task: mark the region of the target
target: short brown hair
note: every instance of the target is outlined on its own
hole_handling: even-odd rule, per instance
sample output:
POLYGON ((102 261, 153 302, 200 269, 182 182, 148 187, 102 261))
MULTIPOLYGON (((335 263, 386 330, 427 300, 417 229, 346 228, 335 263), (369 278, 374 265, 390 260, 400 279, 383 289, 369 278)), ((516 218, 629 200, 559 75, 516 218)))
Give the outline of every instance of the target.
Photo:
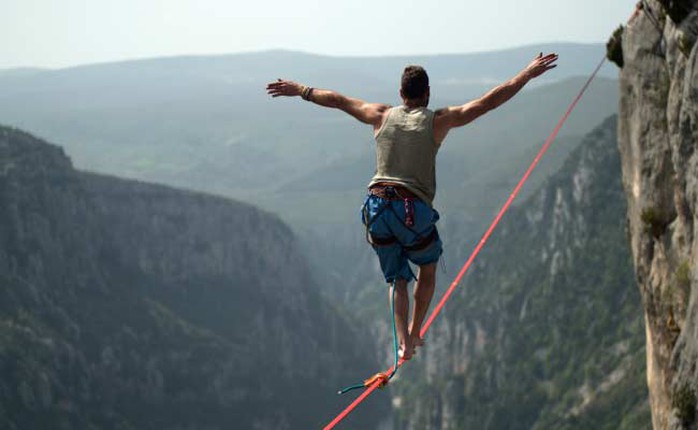
POLYGON ((429 78, 424 68, 417 65, 408 65, 403 72, 401 80, 401 89, 403 96, 407 99, 416 99, 425 95, 429 86, 429 78))

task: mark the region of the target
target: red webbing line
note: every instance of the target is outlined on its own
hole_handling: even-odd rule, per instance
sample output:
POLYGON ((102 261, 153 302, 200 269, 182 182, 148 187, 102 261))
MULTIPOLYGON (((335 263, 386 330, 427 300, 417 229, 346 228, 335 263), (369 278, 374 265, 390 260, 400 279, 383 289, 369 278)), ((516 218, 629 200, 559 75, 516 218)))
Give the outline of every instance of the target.
MULTIPOLYGON (((324 428, 323 430, 327 430, 332 429, 341 421, 366 398, 380 385, 380 381, 376 381, 370 386, 365 389, 360 396, 355 399, 351 404, 338 415, 328 424, 324 428)), ((393 369, 392 366, 388 372, 392 372, 393 369)))
MULTIPOLYGON (((441 311, 459 283, 489 238, 492 233, 528 178, 550 146, 593 80, 604 63, 606 58, 604 54, 604 56, 594 71, 583 86, 558 123, 525 173, 514 189, 508 199, 500 210, 468 259, 449 288, 434 309, 428 319, 424 324, 420 332, 420 337, 424 336, 436 317, 441 311)), ((370 386, 344 410, 327 425, 323 430, 331 430, 376 389, 380 385, 380 381, 376 381, 370 386)), ((400 360, 398 363, 398 368, 402 365, 404 361, 400 360)), ((392 366, 387 372, 392 372, 392 366)))
POLYGON ((550 146, 578 103, 604 63, 606 59, 605 54, 594 71, 585 83, 574 100, 569 107, 545 142, 541 149, 499 212, 457 276, 421 329, 420 336, 423 337, 435 318, 440 312, 460 281, 467 271, 492 233, 528 178, 550 146))

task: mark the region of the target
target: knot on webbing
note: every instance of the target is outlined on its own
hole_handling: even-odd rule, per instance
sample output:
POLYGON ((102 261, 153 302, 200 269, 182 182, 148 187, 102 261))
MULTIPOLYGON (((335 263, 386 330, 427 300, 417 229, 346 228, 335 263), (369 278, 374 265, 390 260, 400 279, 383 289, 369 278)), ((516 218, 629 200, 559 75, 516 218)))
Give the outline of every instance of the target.
POLYGON ((390 379, 390 375, 386 373, 377 373, 364 381, 364 387, 368 388, 369 387, 371 386, 376 382, 380 380, 379 388, 384 388, 388 383, 390 379))

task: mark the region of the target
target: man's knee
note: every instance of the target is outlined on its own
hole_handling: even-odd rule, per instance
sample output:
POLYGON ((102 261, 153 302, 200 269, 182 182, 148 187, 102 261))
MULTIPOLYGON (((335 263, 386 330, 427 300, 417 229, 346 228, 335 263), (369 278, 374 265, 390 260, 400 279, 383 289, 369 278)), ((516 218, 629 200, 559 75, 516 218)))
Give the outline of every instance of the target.
POLYGON ((420 266, 418 276, 418 281, 421 282, 433 283, 435 280, 437 266, 436 262, 420 266))

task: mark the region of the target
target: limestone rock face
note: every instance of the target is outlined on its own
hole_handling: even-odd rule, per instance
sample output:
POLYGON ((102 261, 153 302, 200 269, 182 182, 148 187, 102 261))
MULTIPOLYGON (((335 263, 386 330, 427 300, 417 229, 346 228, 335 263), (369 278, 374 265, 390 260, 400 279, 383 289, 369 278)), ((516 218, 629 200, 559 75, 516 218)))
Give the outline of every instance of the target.
POLYGON ((628 227, 634 264, 644 303, 647 341, 647 372, 654 429, 696 428, 696 390, 698 386, 698 304, 697 286, 698 246, 694 232, 698 207, 698 155, 696 149, 698 134, 698 68, 696 64, 698 53, 698 1, 665 1, 649 0, 645 9, 630 21, 624 31, 622 45, 624 65, 620 73, 620 115, 618 129, 624 187, 628 202, 628 227))

